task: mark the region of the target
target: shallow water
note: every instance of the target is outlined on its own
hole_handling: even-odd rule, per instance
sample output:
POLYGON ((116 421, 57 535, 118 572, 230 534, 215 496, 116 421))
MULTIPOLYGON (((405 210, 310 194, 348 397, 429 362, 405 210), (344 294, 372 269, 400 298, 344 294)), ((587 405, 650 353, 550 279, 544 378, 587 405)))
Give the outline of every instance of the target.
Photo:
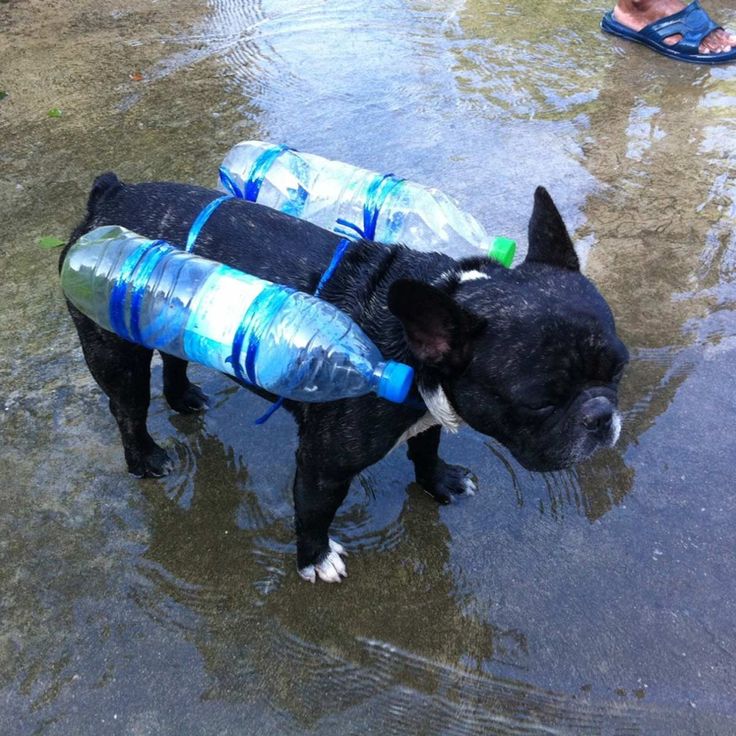
MULTIPOLYGON (((170 3, 12 0, 0 8, 0 181, 0 364, 2 453, 0 457, 0 732, 4 734, 332 734, 733 734, 736 730, 736 648, 732 477, 736 448, 735 186, 736 69, 678 65, 598 33, 603 6, 591 3, 406 0, 357 0, 170 3), (57 287, 56 254, 36 247, 39 235, 65 235, 81 216, 92 177, 111 167, 129 180, 170 179, 214 184, 217 165, 231 144, 246 138, 267 139, 441 186, 494 231, 516 237, 523 249, 534 186, 547 185, 571 226, 588 271, 611 303, 633 359, 623 386, 624 431, 618 447, 567 473, 527 474, 498 445, 468 430, 444 441, 444 456, 473 468, 481 482, 478 496, 442 509, 411 484, 410 463, 399 450, 358 478, 333 528, 349 551, 349 578, 340 586, 307 586, 295 573, 290 493, 296 437, 290 417, 278 413, 264 429, 251 427, 265 404, 203 368, 193 371, 214 402, 201 418, 173 416, 155 389, 150 431, 176 457, 176 471, 165 480, 140 482, 127 476, 114 423, 87 370, 57 287)), ((736 28, 736 11, 722 16, 736 28)))

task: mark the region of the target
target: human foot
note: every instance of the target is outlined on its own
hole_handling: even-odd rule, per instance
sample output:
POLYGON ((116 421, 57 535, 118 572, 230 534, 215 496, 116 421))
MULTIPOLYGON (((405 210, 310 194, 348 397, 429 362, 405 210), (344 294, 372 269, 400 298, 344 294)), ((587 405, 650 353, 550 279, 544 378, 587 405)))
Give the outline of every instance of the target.
MULTIPOLYGON (((679 0, 619 0, 613 10, 613 16, 621 24, 633 30, 638 32, 651 23, 681 11, 686 5, 679 0)), ((717 29, 708 34, 702 41, 699 47, 700 54, 711 54, 726 53, 736 47, 736 36, 722 29, 717 29)), ((665 38, 664 43, 671 46, 683 39, 679 33, 665 38)))

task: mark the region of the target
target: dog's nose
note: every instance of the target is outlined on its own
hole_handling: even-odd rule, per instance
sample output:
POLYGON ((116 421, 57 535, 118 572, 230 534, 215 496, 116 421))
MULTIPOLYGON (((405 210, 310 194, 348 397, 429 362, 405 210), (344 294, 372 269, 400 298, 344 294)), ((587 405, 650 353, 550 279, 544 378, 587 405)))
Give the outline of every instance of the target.
POLYGON ((584 403, 581 409, 582 422, 585 428, 591 432, 598 431, 600 432, 609 430, 611 426, 614 409, 613 404, 606 398, 601 396, 589 400, 584 403))

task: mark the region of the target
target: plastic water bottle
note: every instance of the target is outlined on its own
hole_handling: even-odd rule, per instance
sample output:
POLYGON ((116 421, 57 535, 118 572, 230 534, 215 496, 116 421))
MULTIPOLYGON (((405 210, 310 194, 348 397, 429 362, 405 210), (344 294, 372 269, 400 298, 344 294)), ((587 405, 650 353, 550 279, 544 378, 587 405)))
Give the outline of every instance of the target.
POLYGON ((221 188, 235 196, 259 203, 303 219, 348 237, 359 237, 383 243, 403 243, 417 250, 428 251, 440 250, 455 258, 479 255, 479 250, 508 268, 513 260, 516 243, 507 237, 490 237, 476 219, 461 210, 455 202, 441 191, 390 175, 385 175, 311 154, 298 152, 285 146, 247 140, 234 146, 226 156, 220 169, 221 188))
POLYGON ((327 302, 285 286, 278 285, 178 249, 162 241, 151 241, 116 225, 98 228, 81 237, 69 250, 62 267, 61 282, 65 295, 74 306, 102 327, 130 341, 208 366, 286 398, 308 402, 321 402, 362 395, 372 391, 389 401, 403 402, 411 385, 414 369, 401 363, 384 361, 375 345, 348 316, 327 302))

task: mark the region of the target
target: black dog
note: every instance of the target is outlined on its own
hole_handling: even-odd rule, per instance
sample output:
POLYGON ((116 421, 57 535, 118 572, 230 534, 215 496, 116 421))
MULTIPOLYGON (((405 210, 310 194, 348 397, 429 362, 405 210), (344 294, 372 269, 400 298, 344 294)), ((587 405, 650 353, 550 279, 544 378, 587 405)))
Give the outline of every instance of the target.
MULTIPOLYGON (((616 334, 611 310, 591 282, 580 273, 578 259, 561 217, 546 190, 538 188, 529 228, 529 251, 525 261, 512 271, 481 257, 458 262, 442 254, 418 252, 399 245, 387 246, 361 241, 352 245, 321 295, 361 325, 386 358, 411 364, 416 370, 415 401, 398 406, 373 396, 316 404, 285 402, 298 423, 300 439, 294 483, 298 568, 304 579, 338 581, 345 573, 341 546, 328 538, 328 529, 355 475, 382 458, 397 444, 408 439, 408 456, 414 463, 417 481, 440 502, 448 503, 454 494, 472 493, 475 485, 466 469, 444 463, 438 455, 441 428, 456 430, 463 422, 503 443, 525 468, 536 470, 560 469, 588 457, 599 448, 612 446, 618 438, 617 386, 629 355, 616 334)), ((225 201, 207 222, 197 242, 196 253, 262 278, 312 293, 341 237, 309 223, 243 200, 225 201)), ((138 476, 161 476, 170 470, 170 459, 147 433, 151 350, 126 341, 99 327, 69 304, 89 369, 109 398, 111 411, 118 423, 129 471, 138 476)), ((207 189, 171 183, 122 184, 113 173, 98 177, 90 194, 87 217, 70 237, 70 244, 87 231, 102 225, 120 225, 146 237, 182 246, 194 217, 220 193, 207 189)), ((163 354, 164 393, 169 405, 179 413, 204 409, 207 397, 186 378, 186 361, 163 354)))

